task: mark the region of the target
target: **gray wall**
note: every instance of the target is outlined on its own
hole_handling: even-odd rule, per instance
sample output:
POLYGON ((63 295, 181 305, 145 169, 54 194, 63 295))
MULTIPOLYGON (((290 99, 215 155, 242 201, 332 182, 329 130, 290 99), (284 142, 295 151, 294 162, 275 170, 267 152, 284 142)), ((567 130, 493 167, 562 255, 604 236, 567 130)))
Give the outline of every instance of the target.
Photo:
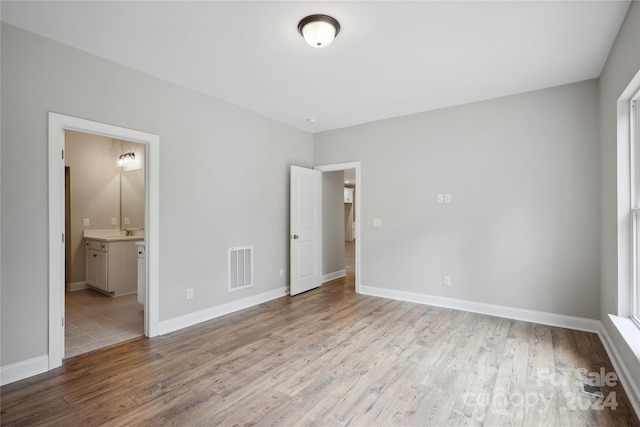
POLYGON ((640 362, 630 350, 610 320, 607 314, 618 314, 618 264, 619 260, 618 247, 618 214, 617 181, 618 177, 617 162, 617 100, 640 68, 640 2, 634 1, 631 5, 599 80, 601 142, 600 146, 601 196, 601 262, 602 268, 600 298, 600 310, 601 320, 621 357, 625 362, 636 384, 640 387, 640 362))
POLYGON ((343 212, 344 206, 344 171, 323 172, 323 218, 323 275, 331 274, 344 269, 345 265, 344 258, 345 254, 344 231, 344 216, 343 212))
POLYGON ((286 278, 279 278, 279 270, 288 266, 288 174, 290 164, 313 165, 313 143, 311 135, 236 107, 87 54, 3 23, 1 36, 2 136, 1 171, 2 199, 1 237, 1 360, 3 366, 47 354, 48 314, 47 113, 51 111, 157 134, 160 140, 160 321, 168 319, 285 286, 286 278), (254 245, 254 287, 233 293, 227 293, 227 247, 254 245), (186 301, 186 288, 194 288, 195 299, 186 301))
POLYGON ((362 161, 362 213, 362 285, 595 319, 599 318, 599 213, 597 81, 593 80, 529 93, 387 120, 314 135, 314 159, 317 165, 357 160, 362 161), (436 204, 436 193, 452 193, 453 204, 436 204), (452 276, 452 287, 442 287, 443 275, 452 276), (372 227, 372 218, 382 218, 382 228, 372 227))

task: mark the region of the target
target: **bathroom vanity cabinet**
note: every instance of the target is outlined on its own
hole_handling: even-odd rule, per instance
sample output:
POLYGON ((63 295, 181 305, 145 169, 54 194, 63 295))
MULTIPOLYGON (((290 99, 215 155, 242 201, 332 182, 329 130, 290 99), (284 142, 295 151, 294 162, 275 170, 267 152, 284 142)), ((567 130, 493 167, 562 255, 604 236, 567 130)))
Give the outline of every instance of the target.
POLYGON ((137 275, 138 253, 135 240, 93 239, 86 238, 85 242, 86 246, 86 283, 91 287, 114 296, 137 293, 137 275))

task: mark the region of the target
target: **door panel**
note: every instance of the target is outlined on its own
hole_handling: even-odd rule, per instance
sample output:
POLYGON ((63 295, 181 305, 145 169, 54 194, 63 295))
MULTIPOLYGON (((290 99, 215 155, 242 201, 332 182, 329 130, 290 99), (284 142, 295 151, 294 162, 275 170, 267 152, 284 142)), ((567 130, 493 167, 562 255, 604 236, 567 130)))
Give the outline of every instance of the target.
POLYGON ((291 166, 290 219, 290 295, 295 295, 320 286, 322 279, 322 172, 314 170, 295 166, 291 166))
POLYGON ((305 242, 301 242, 297 245, 298 249, 298 278, 305 278, 316 274, 316 262, 315 264, 316 256, 316 246, 314 241, 309 241, 305 242))

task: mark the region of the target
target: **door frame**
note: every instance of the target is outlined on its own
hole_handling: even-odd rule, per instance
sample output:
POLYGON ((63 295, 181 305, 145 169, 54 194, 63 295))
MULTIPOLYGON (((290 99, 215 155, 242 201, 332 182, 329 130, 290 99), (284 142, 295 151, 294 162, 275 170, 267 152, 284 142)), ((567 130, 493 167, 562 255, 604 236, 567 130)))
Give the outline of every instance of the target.
POLYGON ((355 212, 356 230, 355 237, 356 241, 355 246, 355 292, 360 294, 361 284, 361 216, 362 183, 361 176, 361 161, 354 161, 356 162, 351 162, 331 164, 315 166, 314 169, 324 172, 342 171, 346 170, 355 169, 356 181, 356 190, 358 193, 355 202, 355 212))
POLYGON ((147 287, 145 311, 145 336, 150 337, 158 335, 159 325, 159 136, 148 133, 56 113, 48 112, 48 145, 49 247, 49 336, 48 359, 49 370, 61 366, 64 355, 65 258, 65 204, 64 167, 65 129, 93 134, 145 144, 146 152, 145 163, 145 232, 147 287))

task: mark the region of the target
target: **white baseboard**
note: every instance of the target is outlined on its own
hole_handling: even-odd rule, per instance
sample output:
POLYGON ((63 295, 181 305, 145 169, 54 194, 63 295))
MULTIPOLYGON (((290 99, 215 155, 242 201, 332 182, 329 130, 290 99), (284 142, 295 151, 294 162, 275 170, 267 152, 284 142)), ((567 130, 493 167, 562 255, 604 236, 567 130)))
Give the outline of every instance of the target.
POLYGON ((635 411, 637 417, 640 418, 640 385, 635 382, 634 378, 630 375, 628 367, 627 367, 613 343, 607 330, 601 323, 600 328, 598 333, 608 355, 623 387, 635 411))
POLYGON ((361 286, 360 290, 362 294, 442 307, 500 317, 578 330, 597 333, 600 329, 600 321, 597 320, 537 311, 516 308, 444 297, 366 286, 361 286))
POLYGON ((165 334, 210 320, 247 308, 275 299, 288 295, 288 290, 285 286, 275 290, 269 291, 256 295, 227 303, 189 314, 160 322, 159 325, 159 335, 165 334))
POLYGON ((341 278, 346 276, 346 271, 347 270, 344 269, 323 275, 322 279, 322 283, 325 283, 336 279, 341 278))
POLYGON ((0 385, 4 386, 5 385, 28 377, 46 372, 49 370, 49 362, 48 355, 45 355, 19 362, 6 366, 0 367, 0 385))
POLYGON ((70 293, 71 292, 77 291, 85 289, 88 289, 89 287, 86 282, 87 281, 82 281, 80 282, 69 283, 68 285, 70 293))

